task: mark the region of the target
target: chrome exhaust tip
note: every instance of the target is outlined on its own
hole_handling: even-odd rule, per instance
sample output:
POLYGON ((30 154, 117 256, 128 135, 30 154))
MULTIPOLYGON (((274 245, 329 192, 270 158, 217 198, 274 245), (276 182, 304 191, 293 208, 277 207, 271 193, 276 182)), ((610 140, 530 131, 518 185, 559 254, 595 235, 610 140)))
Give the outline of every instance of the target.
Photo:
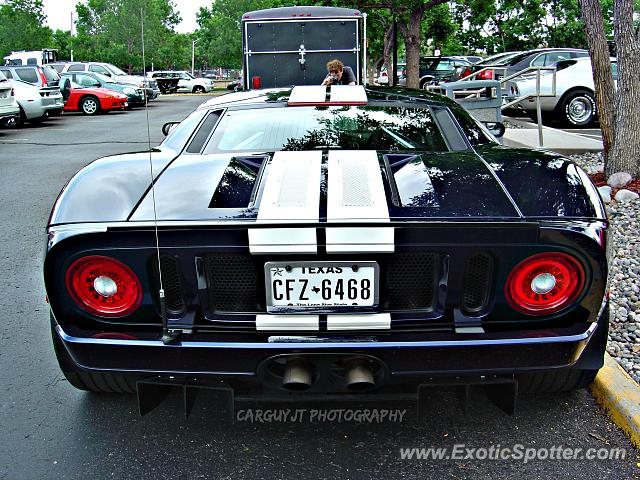
POLYGON ((345 380, 347 389, 353 391, 362 391, 367 390, 375 386, 375 379, 372 371, 365 360, 359 359, 354 359, 345 364, 345 380))
POLYGON ((286 364, 282 382, 282 387, 291 391, 302 391, 308 389, 312 383, 312 370, 310 365, 304 358, 296 357, 288 360, 286 364))

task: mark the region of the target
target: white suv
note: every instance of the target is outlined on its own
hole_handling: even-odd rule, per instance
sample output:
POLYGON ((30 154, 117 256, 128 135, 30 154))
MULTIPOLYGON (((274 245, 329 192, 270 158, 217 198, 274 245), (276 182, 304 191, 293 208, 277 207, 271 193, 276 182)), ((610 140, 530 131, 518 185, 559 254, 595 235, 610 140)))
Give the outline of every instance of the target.
POLYGON ((197 78, 186 71, 152 71, 147 73, 147 77, 154 78, 178 78, 179 80, 177 87, 177 92, 200 93, 206 93, 213 90, 214 84, 212 80, 207 78, 197 78))
POLYGON ((20 112, 19 106, 15 98, 13 87, 3 74, 0 71, 0 126, 10 126, 18 120, 20 112))

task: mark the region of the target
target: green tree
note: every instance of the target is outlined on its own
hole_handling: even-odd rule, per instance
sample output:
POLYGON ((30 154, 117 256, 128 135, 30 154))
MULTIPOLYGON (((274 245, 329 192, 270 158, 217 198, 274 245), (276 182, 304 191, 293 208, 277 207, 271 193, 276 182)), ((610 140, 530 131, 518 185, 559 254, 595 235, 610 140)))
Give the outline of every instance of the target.
POLYGON ((545 28, 543 23, 546 13, 541 0, 494 0, 490 1, 482 0, 457 0, 455 6, 456 22, 461 26, 458 37, 463 45, 470 49, 479 49, 484 50, 489 54, 497 52, 535 48, 544 44, 545 28))
POLYGON ((45 25, 45 16, 43 12, 43 5, 41 0, 5 0, 0 6, 0 58, 16 50, 37 50, 51 46, 51 29, 45 25))
POLYGON ((180 16, 174 11, 175 6, 171 0, 90 0, 85 4, 80 2, 76 7, 78 18, 76 24, 78 33, 73 42, 75 57, 82 60, 97 60, 113 63, 131 71, 142 71, 142 18, 144 22, 144 42, 147 64, 151 65, 151 58, 161 66, 185 61, 176 57, 180 52, 172 55, 166 45, 173 45, 177 35, 173 29, 180 21, 180 16))
POLYGON ((63 30, 57 29, 52 34, 51 46, 58 50, 58 58, 62 60, 66 59, 70 59, 72 39, 70 31, 63 30))
POLYGON ((209 8, 202 7, 197 14, 197 20, 199 27, 196 33, 198 58, 202 60, 207 64, 213 66, 220 66, 230 68, 240 68, 242 63, 242 51, 241 18, 244 12, 269 8, 282 5, 273 0, 216 0, 209 8))

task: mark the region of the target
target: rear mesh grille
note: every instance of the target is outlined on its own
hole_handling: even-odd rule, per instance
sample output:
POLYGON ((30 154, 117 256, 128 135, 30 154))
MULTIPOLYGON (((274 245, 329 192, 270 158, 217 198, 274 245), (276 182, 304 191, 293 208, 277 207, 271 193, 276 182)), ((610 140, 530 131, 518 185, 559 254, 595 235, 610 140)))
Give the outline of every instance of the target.
MULTIPOLYGON (((380 291, 381 311, 406 311, 413 310, 429 312, 436 310, 438 286, 441 269, 441 257, 438 253, 428 252, 397 252, 385 258, 376 258, 381 268, 380 291)), ((270 259, 240 253, 234 254, 207 254, 205 261, 209 306, 209 310, 214 313, 252 313, 264 311, 263 264, 270 259)), ((462 309, 467 312, 477 312, 486 308, 490 298, 495 267, 493 258, 490 254, 483 252, 470 256, 466 262, 461 297, 462 309)), ((315 257, 313 261, 326 261, 329 259, 315 257)))
POLYGON ((397 253, 392 256, 387 266, 386 283, 386 308, 393 310, 433 310, 437 284, 438 264, 438 254, 426 252, 408 252, 406 253, 397 253))
POLYGON ((258 310, 257 291, 257 271, 251 256, 240 254, 218 254, 207 256, 205 261, 206 267, 206 274, 210 307, 213 311, 232 312, 252 312, 258 310))
POLYGON ((186 309, 184 297, 184 292, 180 273, 177 260, 175 257, 168 255, 160 255, 160 266, 162 274, 162 282, 165 293, 165 304, 168 312, 175 314, 183 313, 186 309))
POLYGON ((483 310, 487 305, 489 297, 494 268, 494 261, 492 256, 487 253, 479 253, 470 257, 466 262, 463 291, 462 296, 462 310, 469 312, 475 312, 483 310))

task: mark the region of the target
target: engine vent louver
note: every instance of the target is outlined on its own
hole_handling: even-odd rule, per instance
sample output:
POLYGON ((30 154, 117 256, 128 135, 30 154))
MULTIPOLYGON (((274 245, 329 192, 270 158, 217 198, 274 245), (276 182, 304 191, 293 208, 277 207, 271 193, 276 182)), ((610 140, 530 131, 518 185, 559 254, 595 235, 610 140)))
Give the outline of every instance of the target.
POLYGON ((162 274, 162 281, 165 293, 165 303, 168 313, 173 314, 183 314, 186 310, 182 280, 177 259, 170 255, 160 255, 160 266, 162 274))
POLYGON ((387 266, 387 278, 386 307, 391 310, 399 309, 408 310, 422 310, 429 311, 433 310, 436 297, 437 282, 439 267, 439 257, 436 253, 424 252, 400 252, 393 255, 387 266))
POLYGON ((487 307, 490 295, 494 269, 494 259, 490 254, 482 252, 474 255, 468 258, 465 267, 464 283, 462 295, 462 310, 471 313, 482 311, 487 307))
POLYGON ((206 256, 206 274, 210 307, 214 312, 254 312, 258 310, 258 303, 257 299, 258 289, 257 280, 258 272, 251 256, 240 254, 215 254, 206 256))

